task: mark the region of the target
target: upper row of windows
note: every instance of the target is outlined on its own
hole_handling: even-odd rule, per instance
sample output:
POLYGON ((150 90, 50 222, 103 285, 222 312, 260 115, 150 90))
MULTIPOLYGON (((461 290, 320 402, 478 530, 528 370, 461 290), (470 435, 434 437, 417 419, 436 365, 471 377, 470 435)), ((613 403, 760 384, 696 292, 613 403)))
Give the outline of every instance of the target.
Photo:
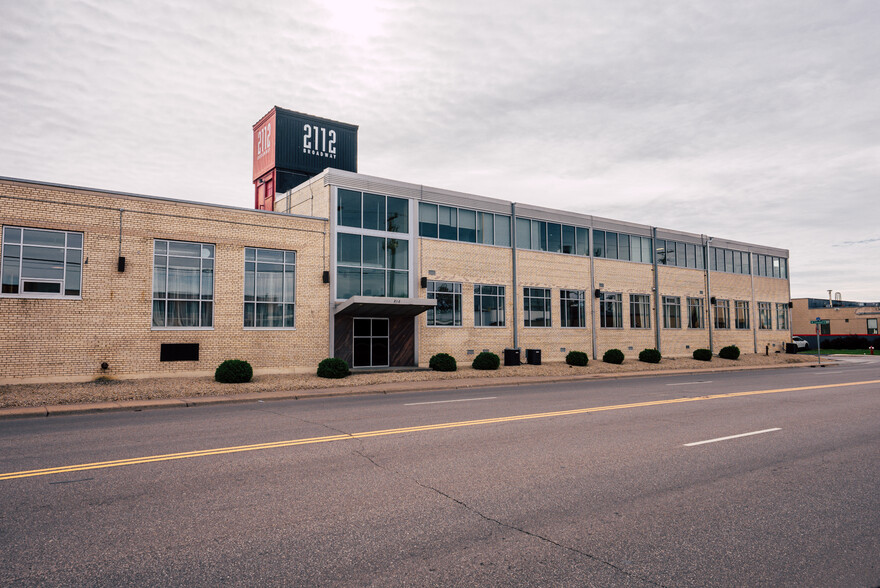
MULTIPOLYGON (((423 202, 419 202, 418 231, 421 237, 509 247, 511 243, 511 216, 423 202)), ((650 237, 593 229, 593 257, 652 264, 655 257, 658 264, 705 270, 704 246, 697 244, 658 239, 654 247, 650 237)), ((338 226, 398 233, 408 233, 408 203, 406 199, 343 189, 338 190, 337 221, 338 226)), ((589 229, 581 227, 526 218, 516 217, 516 248, 584 256, 589 256, 589 229)), ((709 247, 709 268, 714 271, 744 274, 751 273, 750 253, 743 251, 709 247)), ((784 257, 758 256, 755 273, 762 276, 787 278, 787 264, 784 257)))
MULTIPOLYGON (((419 206, 419 236, 432 238, 509 247, 511 243, 510 228, 510 216, 421 202, 419 206)), ((705 249, 703 245, 660 239, 656 240, 656 247, 652 247, 652 239, 648 237, 593 229, 593 257, 637 262, 651 264, 656 256, 657 264, 705 270, 705 249)), ((516 217, 516 248, 584 256, 589 255, 589 228, 516 217)), ((709 256, 710 269, 724 272, 749 274, 749 252, 710 247, 709 256)), ((756 274, 774 277, 787 277, 783 258, 773 258, 776 264, 782 264, 782 269, 756 274)))

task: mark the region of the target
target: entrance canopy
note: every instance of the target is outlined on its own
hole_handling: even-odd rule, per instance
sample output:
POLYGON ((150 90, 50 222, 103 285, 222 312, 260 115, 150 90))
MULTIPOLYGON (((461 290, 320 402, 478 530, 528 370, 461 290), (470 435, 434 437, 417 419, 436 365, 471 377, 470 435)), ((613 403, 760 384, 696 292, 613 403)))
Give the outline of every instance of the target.
POLYGON ((436 306, 436 300, 432 299, 412 298, 399 298, 364 296, 354 296, 336 305, 335 316, 380 317, 413 317, 436 306))

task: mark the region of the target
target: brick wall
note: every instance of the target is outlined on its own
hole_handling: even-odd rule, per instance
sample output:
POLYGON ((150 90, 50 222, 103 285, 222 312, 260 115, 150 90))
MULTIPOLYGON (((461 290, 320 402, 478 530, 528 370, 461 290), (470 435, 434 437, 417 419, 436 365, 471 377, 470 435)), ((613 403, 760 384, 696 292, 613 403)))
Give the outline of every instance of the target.
POLYGON ((84 233, 82 300, 0 297, 0 381, 87 379, 102 375, 117 376, 164 374, 180 372, 211 373, 222 360, 233 358, 248 360, 256 369, 313 369, 328 352, 328 286, 321 283, 321 271, 328 269, 326 233, 328 224, 322 220, 141 197, 135 197, 2 180, 0 184, 0 221, 4 225, 78 231, 84 233), (210 330, 151 330, 153 243, 156 238, 211 243, 215 245, 214 325, 210 330), (296 330, 244 330, 243 325, 244 248, 248 246, 297 250, 296 330), (198 362, 159 362, 161 343, 199 343, 201 356, 198 362), (124 274, 116 271, 120 244, 120 209, 123 209, 121 255, 127 258, 124 274), (102 361, 110 365, 106 373, 99 369, 102 361))
MULTIPOLYGON (((662 308, 659 316, 660 348, 665 357, 690 356, 695 348, 709 348, 709 321, 715 319, 706 294, 705 271, 659 265, 659 299, 654 295, 653 265, 595 258, 595 289, 622 294, 622 328, 600 327, 599 302, 591 288, 589 258, 544 252, 518 250, 517 320, 519 329, 518 345, 522 349, 541 348, 544 361, 562 361, 569 350, 592 351, 592 326, 591 312, 595 312, 597 357, 601 357, 607 349, 617 348, 633 359, 642 349, 656 347, 657 303, 662 304, 662 296, 680 297, 681 328, 664 328, 662 308), (552 327, 524 327, 522 289, 527 286, 551 289, 552 327), (586 326, 582 328, 562 328, 560 320, 560 293, 562 289, 584 290, 586 294, 586 326), (651 329, 633 329, 630 324, 629 294, 649 294, 651 306, 651 329), (688 329, 687 297, 703 299, 703 328, 688 329)), ((419 317, 419 365, 426 365, 431 355, 441 352, 451 353, 458 361, 470 362, 473 357, 468 350, 478 353, 484 349, 500 354, 505 347, 513 346, 513 295, 511 254, 510 249, 419 238, 419 275, 434 280, 462 282, 462 327, 427 327, 425 314, 419 317), (506 286, 506 326, 502 328, 473 327, 473 284, 497 284, 506 286)), ((788 330, 776 330, 775 303, 788 301, 788 280, 755 277, 755 293, 752 297, 751 276, 711 272, 711 296, 730 300, 731 322, 735 317, 735 300, 749 301, 750 329, 740 330, 735 328, 714 330, 714 349, 735 343, 744 354, 758 351, 763 353, 765 344, 776 351, 788 337, 788 330), (758 301, 772 303, 773 330, 758 330, 758 301)), ((426 290, 420 289, 419 296, 426 297, 426 290)))

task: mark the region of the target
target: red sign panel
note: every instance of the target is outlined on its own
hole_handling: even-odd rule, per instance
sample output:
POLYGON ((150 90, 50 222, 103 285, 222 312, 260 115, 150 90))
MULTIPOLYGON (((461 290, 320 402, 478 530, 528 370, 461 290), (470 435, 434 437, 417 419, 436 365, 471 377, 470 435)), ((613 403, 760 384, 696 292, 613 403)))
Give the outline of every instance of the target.
POLYGON ((253 180, 255 180, 271 169, 275 168, 276 136, 276 111, 274 108, 254 126, 253 173, 253 180))

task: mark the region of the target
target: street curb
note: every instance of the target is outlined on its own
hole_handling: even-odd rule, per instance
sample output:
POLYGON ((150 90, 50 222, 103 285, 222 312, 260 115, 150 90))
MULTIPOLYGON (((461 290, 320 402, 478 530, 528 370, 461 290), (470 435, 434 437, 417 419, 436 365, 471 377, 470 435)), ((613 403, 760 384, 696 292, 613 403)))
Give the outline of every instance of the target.
POLYGON ((346 387, 317 389, 274 392, 256 392, 237 395, 226 395, 180 398, 113 401, 64 405, 47 405, 32 407, 16 407, 0 409, 0 420, 144 410, 151 409, 209 406, 283 400, 295 400, 426 391, 433 391, 555 383, 678 375, 694 375, 729 372, 814 367, 811 363, 783 365, 689 369, 625 372, 568 376, 516 376, 493 379, 483 378, 410 382, 394 382, 346 387))

